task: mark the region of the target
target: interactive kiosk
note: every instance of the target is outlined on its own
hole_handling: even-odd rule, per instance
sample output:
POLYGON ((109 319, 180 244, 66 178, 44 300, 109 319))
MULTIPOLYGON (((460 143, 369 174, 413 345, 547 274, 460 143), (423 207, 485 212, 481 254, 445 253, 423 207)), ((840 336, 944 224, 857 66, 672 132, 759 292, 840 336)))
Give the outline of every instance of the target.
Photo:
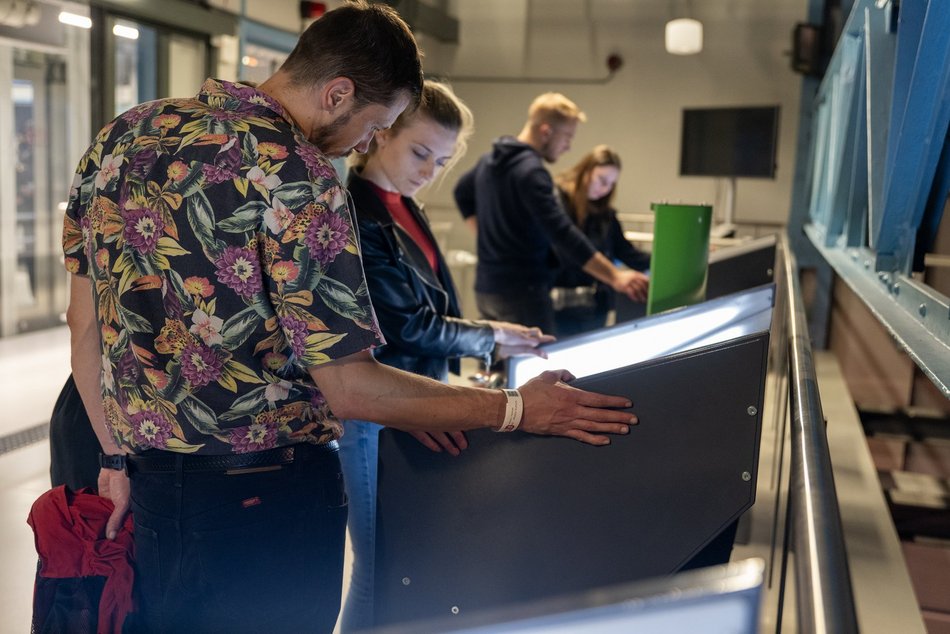
POLYGON ((406 434, 385 429, 380 435, 375 603, 377 625, 462 614, 671 574, 686 566, 718 539, 720 543, 702 563, 727 562, 732 540, 719 538, 754 501, 769 335, 775 290, 769 285, 548 344, 549 359, 518 357, 509 366, 509 383, 517 387, 546 368, 565 367, 577 376, 576 387, 629 397, 641 422, 627 436, 613 436, 611 446, 595 447, 564 438, 541 437, 523 433, 500 434, 485 430, 467 434, 470 446, 459 458, 432 452, 406 434))

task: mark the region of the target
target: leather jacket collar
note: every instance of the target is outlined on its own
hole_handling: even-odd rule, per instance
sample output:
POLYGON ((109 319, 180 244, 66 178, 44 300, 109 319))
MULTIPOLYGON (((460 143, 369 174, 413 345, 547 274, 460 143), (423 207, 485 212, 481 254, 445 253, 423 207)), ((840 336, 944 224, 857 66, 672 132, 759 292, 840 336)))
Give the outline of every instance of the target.
POLYGON ((423 282, 447 301, 447 314, 458 317, 460 313, 455 289, 448 271, 448 267, 432 233, 422 207, 411 197, 402 197, 403 201, 437 250, 438 274, 432 269, 425 254, 412 237, 395 222, 369 181, 359 176, 358 171, 353 171, 348 178, 347 187, 353 199, 359 223, 372 222, 387 230, 394 239, 405 256, 404 261, 423 282))

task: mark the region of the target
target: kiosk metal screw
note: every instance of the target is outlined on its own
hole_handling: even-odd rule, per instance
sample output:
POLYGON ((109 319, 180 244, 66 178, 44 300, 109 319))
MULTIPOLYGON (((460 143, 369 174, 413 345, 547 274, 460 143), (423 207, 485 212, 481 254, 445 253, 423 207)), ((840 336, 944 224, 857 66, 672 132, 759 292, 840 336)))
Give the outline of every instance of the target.
POLYGON ((751 480, 751 475, 748 471, 744 471, 742 474, 742 480, 747 482, 751 480))
POLYGON ((458 615, 460 611, 458 607, 459 606, 452 606, 451 611, 453 615, 458 615))
POLYGON ((402 580, 401 579, 403 585, 406 586, 410 585, 411 581, 409 577, 403 577, 402 580))
POLYGON ((747 413, 751 416, 755 416, 757 413, 757 408, 754 406, 749 406, 747 409, 747 413))

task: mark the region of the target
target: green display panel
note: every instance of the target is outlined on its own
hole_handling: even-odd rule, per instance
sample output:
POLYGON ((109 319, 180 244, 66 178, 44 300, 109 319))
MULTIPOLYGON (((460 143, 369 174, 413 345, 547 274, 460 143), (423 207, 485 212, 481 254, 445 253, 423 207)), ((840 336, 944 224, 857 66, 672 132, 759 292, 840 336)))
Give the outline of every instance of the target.
POLYGON ((655 203, 650 206, 655 211, 654 236, 650 270, 651 276, 647 305, 647 315, 667 310, 704 301, 705 297, 712 207, 705 205, 694 205, 655 203))

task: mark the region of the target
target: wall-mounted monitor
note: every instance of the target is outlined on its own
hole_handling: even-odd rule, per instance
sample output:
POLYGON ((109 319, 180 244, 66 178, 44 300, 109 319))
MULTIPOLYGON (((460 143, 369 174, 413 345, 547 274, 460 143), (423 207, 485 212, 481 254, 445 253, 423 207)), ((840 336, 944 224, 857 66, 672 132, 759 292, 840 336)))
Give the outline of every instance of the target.
POLYGON ((688 108, 683 110, 680 176, 702 176, 732 178, 743 177, 775 178, 779 120, 780 110, 778 105, 756 107, 688 108))

